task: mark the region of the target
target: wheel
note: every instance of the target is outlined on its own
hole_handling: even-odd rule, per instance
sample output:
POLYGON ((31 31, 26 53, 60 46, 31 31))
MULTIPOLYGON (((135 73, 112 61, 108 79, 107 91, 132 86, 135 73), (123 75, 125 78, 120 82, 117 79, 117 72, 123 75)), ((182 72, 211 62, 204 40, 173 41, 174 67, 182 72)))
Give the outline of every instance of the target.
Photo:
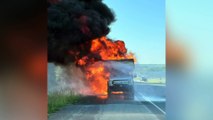
POLYGON ((130 100, 133 100, 134 98, 134 88, 131 86, 128 92, 128 96, 130 100))
POLYGON ((112 92, 110 88, 108 87, 107 91, 108 95, 108 97, 111 97, 111 92, 112 92))

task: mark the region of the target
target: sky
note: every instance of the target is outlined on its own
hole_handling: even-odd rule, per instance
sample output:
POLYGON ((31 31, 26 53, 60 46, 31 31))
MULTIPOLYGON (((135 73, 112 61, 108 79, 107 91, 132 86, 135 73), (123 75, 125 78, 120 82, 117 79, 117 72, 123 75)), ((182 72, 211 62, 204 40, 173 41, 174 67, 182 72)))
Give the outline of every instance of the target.
POLYGON ((116 16, 116 22, 110 25, 111 31, 107 36, 115 40, 122 40, 125 42, 127 50, 134 53, 135 53, 137 59, 137 63, 142 64, 165 64, 165 28, 165 0, 133 0, 119 0, 103 0, 104 4, 105 3, 112 9, 116 16))

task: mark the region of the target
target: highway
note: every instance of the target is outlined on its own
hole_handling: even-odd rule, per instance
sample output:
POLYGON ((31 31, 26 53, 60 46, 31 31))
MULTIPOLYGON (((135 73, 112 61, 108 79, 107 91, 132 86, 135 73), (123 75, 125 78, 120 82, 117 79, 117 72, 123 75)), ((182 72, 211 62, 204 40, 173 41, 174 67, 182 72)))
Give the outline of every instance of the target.
POLYGON ((48 119, 49 120, 165 120, 165 100, 161 99, 160 98, 160 97, 164 97, 164 90, 165 86, 152 85, 152 84, 146 85, 139 83, 135 83, 135 93, 134 98, 131 98, 122 94, 117 95, 113 95, 109 98, 103 98, 106 96, 86 96, 82 101, 75 105, 69 105, 63 108, 57 112, 50 115, 48 119))

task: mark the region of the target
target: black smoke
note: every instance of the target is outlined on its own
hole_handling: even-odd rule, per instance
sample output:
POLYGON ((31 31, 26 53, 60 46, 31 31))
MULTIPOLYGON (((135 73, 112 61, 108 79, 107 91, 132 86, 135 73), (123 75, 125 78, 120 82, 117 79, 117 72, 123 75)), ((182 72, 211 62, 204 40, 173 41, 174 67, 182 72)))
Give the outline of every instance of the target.
POLYGON ((109 26, 111 23, 115 21, 115 17, 113 13, 110 8, 103 3, 102 0, 63 0, 56 4, 51 4, 48 8, 48 32, 49 30, 48 39, 48 62, 52 62, 60 64, 67 64, 75 61, 83 56, 87 55, 89 52, 91 44, 91 40, 98 38, 102 36, 106 36, 110 31, 109 26))

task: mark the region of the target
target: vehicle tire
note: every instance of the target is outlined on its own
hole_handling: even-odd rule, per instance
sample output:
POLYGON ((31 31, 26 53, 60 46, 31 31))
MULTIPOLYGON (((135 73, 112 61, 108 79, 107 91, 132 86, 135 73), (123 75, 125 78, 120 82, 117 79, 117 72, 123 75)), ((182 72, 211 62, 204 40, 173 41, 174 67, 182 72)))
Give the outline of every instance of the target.
POLYGON ((134 88, 135 87, 131 86, 128 93, 130 95, 128 95, 131 100, 135 99, 134 98, 134 88))
POLYGON ((111 97, 111 93, 112 95, 111 91, 112 92, 110 88, 108 87, 107 91, 108 95, 108 97, 111 97))

